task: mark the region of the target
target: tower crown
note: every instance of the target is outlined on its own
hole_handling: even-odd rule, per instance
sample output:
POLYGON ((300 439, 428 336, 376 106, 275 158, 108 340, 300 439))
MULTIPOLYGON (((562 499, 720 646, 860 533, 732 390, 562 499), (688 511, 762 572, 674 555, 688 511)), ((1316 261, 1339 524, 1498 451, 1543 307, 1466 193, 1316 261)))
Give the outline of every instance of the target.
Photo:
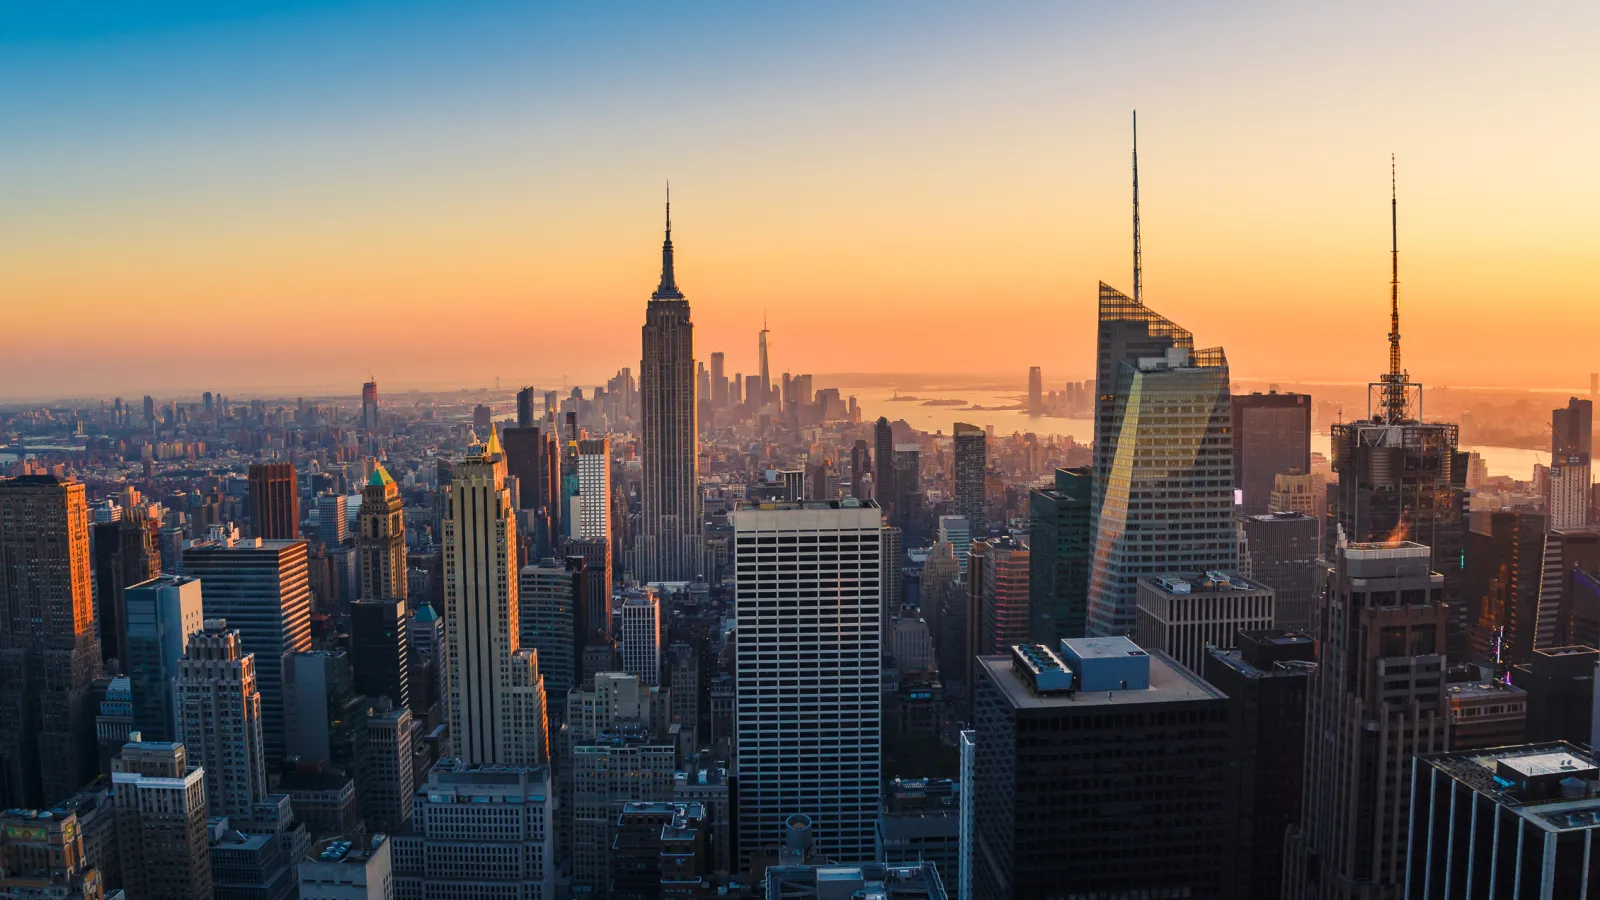
POLYGON ((662 251, 662 268, 661 279, 657 289, 652 295, 652 300, 664 300, 668 299, 681 300, 685 297, 675 284, 673 248, 671 238, 670 201, 670 183, 667 189, 665 235, 662 251))

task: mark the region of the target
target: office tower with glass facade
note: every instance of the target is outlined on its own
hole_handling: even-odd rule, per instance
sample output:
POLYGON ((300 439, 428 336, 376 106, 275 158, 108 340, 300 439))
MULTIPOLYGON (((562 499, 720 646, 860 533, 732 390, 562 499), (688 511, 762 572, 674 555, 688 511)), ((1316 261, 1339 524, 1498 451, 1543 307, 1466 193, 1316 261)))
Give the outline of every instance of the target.
POLYGON ((521 646, 515 515, 506 481, 506 464, 496 435, 491 428, 488 444, 474 446, 456 466, 443 525, 444 622, 448 647, 450 727, 455 752, 469 763, 517 766, 540 765, 548 760, 546 699, 536 651, 521 646))
POLYGON ((985 502, 987 463, 986 433, 981 427, 957 422, 954 426, 954 506, 956 514, 966 519, 973 534, 981 536, 987 533, 985 502))
POLYGON ((1157 650, 1147 653, 1125 637, 1068 639, 1053 648, 1029 643, 979 657, 972 784, 973 816, 972 900, 1039 900, 1066 896, 1233 897, 1235 874, 1227 864, 1233 804, 1228 776, 1233 729, 1227 696, 1157 650))
POLYGON ((983 567, 975 582, 982 585, 979 653, 984 654, 1004 653, 1012 644, 1027 643, 1030 624, 1028 605, 1030 592, 1029 577, 1031 564, 1029 547, 1012 537, 1000 537, 986 540, 983 552, 972 557, 972 564, 983 567))
POLYGON ((1308 394, 1272 392, 1264 394, 1258 392, 1232 397, 1233 449, 1233 486, 1242 493, 1242 512, 1248 516, 1268 513, 1275 475, 1288 473, 1303 474, 1310 472, 1312 402, 1308 394))
POLYGON ((94 633, 88 515, 84 484, 47 475, 26 475, 0 480, 0 608, 0 670, 6 673, 0 684, 0 807, 42 808, 67 798, 92 778, 97 769, 91 685, 101 672, 101 651, 94 633))
POLYGON ((894 449, 895 444, 892 427, 887 417, 880 417, 874 427, 874 497, 877 501, 886 522, 895 522, 893 506, 897 496, 895 488, 894 449))
POLYGON ((1592 848, 1600 833, 1600 798, 1592 788, 1600 779, 1600 759, 1582 745, 1556 741, 1418 756, 1408 771, 1407 788, 1416 799, 1407 827, 1406 897, 1421 900, 1454 900, 1469 897, 1515 897, 1527 900, 1561 900, 1592 896, 1600 879, 1600 856, 1592 848))
POLYGON ((126 590, 128 586, 147 581, 161 573, 161 560, 158 539, 159 522, 142 507, 122 508, 120 520, 92 525, 91 546, 98 631, 103 662, 118 661, 122 671, 127 672, 127 629, 126 590))
POLYGON ((1272 589, 1274 593, 1274 629, 1311 629, 1315 611, 1316 562, 1319 556, 1319 521, 1312 516, 1299 512, 1273 512, 1268 514, 1242 516, 1241 522, 1245 538, 1243 566, 1249 571, 1251 579, 1272 589))
POLYGON ((1088 632, 1099 635, 1129 634, 1135 625, 1136 579, 1175 571, 1238 570, 1238 542, 1233 510, 1231 410, 1227 362, 1220 348, 1195 352, 1177 345, 1161 354, 1118 363, 1107 430, 1115 436, 1099 446, 1094 514, 1095 540, 1089 586, 1088 632))
POLYGON ((1447 751, 1447 730, 1444 577, 1431 568, 1431 550, 1412 541, 1338 544, 1332 563, 1322 568, 1318 625, 1319 664, 1308 680, 1305 773, 1301 823, 1290 828, 1286 841, 1283 896, 1292 900, 1399 896, 1405 882, 1412 756, 1447 751))
POLYGON ((349 654, 354 673, 356 692, 371 699, 386 698, 394 705, 404 707, 411 704, 408 631, 409 617, 403 599, 364 599, 351 604, 349 654))
POLYGON ((1055 470, 1053 487, 1031 489, 1029 496, 1030 594, 1029 601, 1030 633, 1032 640, 1051 645, 1063 638, 1084 636, 1087 616, 1088 585, 1093 537, 1091 526, 1092 470, 1088 467, 1055 470))
POLYGON ((567 693, 577 682, 577 662, 587 627, 580 631, 577 618, 584 565, 581 559, 562 561, 546 558, 519 571, 519 615, 522 645, 537 652, 540 670, 545 682, 550 711, 558 715, 564 710, 567 693))
POLYGON ((1234 640, 1238 650, 1212 648, 1207 652, 1200 675, 1230 699, 1234 743, 1229 754, 1236 773, 1233 809, 1236 819, 1227 826, 1234 854, 1229 868, 1237 875, 1236 891, 1241 900, 1278 900, 1282 895, 1284 835, 1288 827, 1300 821, 1304 773, 1306 704, 1309 675, 1316 662, 1316 640, 1304 632, 1265 630, 1240 632, 1234 640))
POLYGON ((286 727, 284 705, 285 681, 288 656, 311 649, 311 602, 306 541, 263 539, 197 541, 183 552, 184 573, 201 580, 204 618, 222 620, 239 632, 244 653, 254 654, 255 675, 261 694, 262 727, 268 758, 278 760, 284 755, 286 727))
POLYGON ((871 859, 879 793, 881 758, 881 516, 875 504, 845 500, 742 507, 731 513, 735 532, 737 700, 737 755, 740 772, 738 842, 741 866, 783 841, 785 819, 799 812, 816 822, 817 847, 830 859, 845 862, 871 859))
POLYGON ((176 740, 174 682, 190 636, 203 629, 202 585, 198 579, 187 576, 162 575, 126 589, 125 600, 128 619, 126 669, 133 695, 134 722, 146 740, 154 742, 176 740))
POLYGON ((300 537, 299 524, 300 517, 298 488, 295 467, 289 462, 251 464, 248 474, 248 496, 255 537, 267 540, 293 541, 300 537))

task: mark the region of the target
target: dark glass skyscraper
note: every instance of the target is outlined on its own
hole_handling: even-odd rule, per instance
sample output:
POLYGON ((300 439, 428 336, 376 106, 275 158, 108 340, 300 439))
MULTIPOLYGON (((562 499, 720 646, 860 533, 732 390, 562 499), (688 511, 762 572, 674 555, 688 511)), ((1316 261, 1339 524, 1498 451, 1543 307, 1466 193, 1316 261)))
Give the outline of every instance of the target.
POLYGON ((1029 598, 1030 633, 1033 640, 1053 646, 1059 639, 1085 636, 1088 596, 1088 582, 1093 542, 1090 511, 1092 490, 1092 474, 1088 467, 1056 470, 1054 488, 1032 488, 1029 499, 1030 557, 1029 598))
POLYGON ((295 540, 299 538, 299 501, 295 468, 291 462, 251 464, 248 477, 248 493, 251 514, 256 536, 266 540, 295 540))
POLYGON ((698 467, 695 364, 690 306, 675 282, 669 199, 662 255, 661 281, 649 302, 642 335, 643 353, 640 375, 642 452, 642 508, 640 533, 635 558, 635 574, 641 581, 690 581, 698 575, 702 521, 698 467))
POLYGON ((875 424, 874 433, 874 495, 881 509, 886 522, 893 521, 893 509, 897 496, 895 488, 894 465, 894 442, 892 428, 887 417, 880 417, 875 424))
POLYGON ((954 486, 955 514, 967 518, 971 534, 980 537, 988 532, 985 515, 985 476, 987 467, 986 434, 982 428, 965 423, 954 423, 954 486))
POLYGON ((1275 476, 1292 471, 1306 475, 1310 470, 1311 397, 1307 394, 1274 392, 1233 396, 1233 453, 1234 487, 1242 492, 1243 514, 1258 515, 1267 513, 1275 476))

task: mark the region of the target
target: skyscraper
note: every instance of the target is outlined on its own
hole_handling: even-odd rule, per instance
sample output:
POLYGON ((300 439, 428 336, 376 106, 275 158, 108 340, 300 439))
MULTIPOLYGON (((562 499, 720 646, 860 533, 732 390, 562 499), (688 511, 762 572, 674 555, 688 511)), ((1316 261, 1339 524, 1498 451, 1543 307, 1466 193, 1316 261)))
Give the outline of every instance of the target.
POLYGON ((115 787, 118 851, 123 865, 120 886, 130 898, 169 900, 211 900, 213 895, 207 827, 207 803, 203 770, 188 763, 185 745, 179 743, 139 741, 126 744, 112 763, 112 782, 115 787))
POLYGON ((1273 589, 1273 628, 1308 630, 1312 628, 1316 612, 1315 596, 1319 525, 1317 518, 1301 512, 1275 512, 1267 514, 1243 516, 1242 521, 1251 579, 1273 589))
POLYGON ((506 480, 506 467, 497 436, 491 428, 487 446, 474 446, 455 468, 443 526, 444 594, 449 673, 450 729, 456 752, 467 762, 513 766, 535 766, 548 760, 546 701, 536 651, 521 647, 514 513, 506 480))
POLYGON ((1097 468, 1094 553, 1089 586, 1088 632, 1098 635, 1128 634, 1133 630, 1137 578, 1172 571, 1238 570, 1238 547, 1233 512, 1229 380, 1227 363, 1221 348, 1199 351, 1173 346, 1162 355, 1119 364, 1110 425, 1113 455, 1097 468))
POLYGON ((982 552, 972 556, 969 566, 981 566, 984 570, 974 580, 982 586, 979 654, 1004 654, 1011 645, 1027 642, 1029 631, 1029 585, 1030 555, 1028 547, 1011 536, 988 539, 982 552))
POLYGON ((892 428, 886 417, 880 417, 875 424, 874 435, 874 497, 877 501, 886 522, 893 522, 894 504, 896 497, 894 471, 894 441, 892 428))
POLYGON ((579 509, 574 516, 571 537, 581 540, 610 540, 612 533, 610 522, 611 510, 611 462, 609 437, 579 441, 577 458, 579 491, 577 497, 579 509))
POLYGON ((954 423, 954 497, 956 514, 966 518, 973 535, 982 536, 988 532, 985 514, 985 477, 987 469, 986 434, 983 429, 966 423, 954 423))
POLYGON ((258 689, 254 654, 244 651, 241 632, 221 620, 207 619, 204 630, 191 636, 175 682, 180 741, 186 748, 188 757, 205 772, 208 814, 251 820, 254 805, 265 797, 267 788, 262 725, 262 698, 258 689))
POLYGON ((893 481, 895 489, 892 524, 902 529, 906 546, 914 547, 920 545, 922 537, 923 493, 920 481, 920 449, 918 443, 895 444, 893 455, 893 481))
POLYGON ((519 623, 522 645, 536 651, 552 711, 564 711, 567 692, 577 683, 576 673, 579 648, 588 634, 588 622, 578 623, 577 616, 584 565, 581 559, 565 562, 548 558, 522 568, 519 573, 519 623))
POLYGON ((380 598, 359 600, 351 605, 349 651, 356 692, 372 699, 385 697, 396 706, 405 707, 411 704, 408 629, 409 616, 404 599, 380 598))
POLYGON ((101 652, 95 636, 91 591, 88 516, 84 484, 47 475, 26 475, 0 481, 0 647, 0 798, 0 807, 41 808, 67 798, 91 778, 97 767, 91 685, 101 670, 101 652))
POLYGON ((516 427, 520 429, 535 427, 536 418, 534 399, 535 393, 533 387, 524 387, 516 394, 516 427))
POLYGON ((161 563, 158 536, 159 522, 143 508, 135 506, 123 510, 120 521, 98 523, 93 526, 91 543, 102 659, 107 662, 118 660, 126 672, 127 656, 126 635, 128 627, 125 593, 128 586, 146 581, 161 573, 161 563))
POLYGON ((1510 897, 1543 900, 1592 897, 1600 877, 1600 857, 1592 849, 1600 830, 1600 797, 1583 788, 1600 780, 1600 760, 1583 746, 1561 741, 1422 755, 1407 770, 1407 789, 1416 799, 1406 831, 1409 836, 1405 884, 1407 897, 1422 900, 1453 900, 1457 898, 1510 897))
POLYGON ((1548 497, 1549 527, 1554 530, 1581 528, 1590 524, 1589 511, 1592 488, 1591 460, 1592 452, 1593 401, 1574 397, 1569 399, 1567 408, 1552 410, 1552 460, 1548 483, 1548 497))
POLYGON ((1062 638, 1084 637, 1087 619, 1088 585, 1093 537, 1091 526, 1092 473, 1089 467, 1056 470, 1054 488, 1032 488, 1029 499, 1029 536, 1030 548, 1029 599, 1030 635, 1033 640, 1052 646, 1062 638))
POLYGON ((772 400, 772 385, 769 358, 769 331, 766 324, 766 319, 764 314, 762 330, 758 333, 758 361, 760 394, 758 398, 747 398, 751 404, 753 412, 758 412, 772 400))
POLYGON ((857 439, 852 446, 851 457, 851 496, 857 499, 869 499, 866 483, 870 467, 870 454, 866 440, 857 439))
POLYGON ((1464 580, 1464 602, 1468 610, 1471 660, 1491 665, 1497 675, 1514 666, 1530 662, 1535 647, 1546 643, 1539 639, 1542 599, 1546 544, 1546 516, 1534 510, 1508 510, 1489 513, 1488 532, 1470 531, 1467 536, 1467 567, 1464 580))
POLYGON ((1397 205, 1392 194, 1392 265, 1389 369, 1368 388, 1368 418, 1334 424, 1331 429, 1332 467, 1338 478, 1336 488, 1330 492, 1327 523, 1322 536, 1324 555, 1331 559, 1340 536, 1352 543, 1408 539, 1431 548, 1433 569, 1444 576, 1444 600, 1448 613, 1448 652, 1457 659, 1466 657, 1469 615, 1462 597, 1464 575, 1462 561, 1465 536, 1466 456, 1457 452, 1458 426, 1421 421, 1422 386, 1411 381, 1401 362, 1398 292, 1397 205))
MULTIPOLYGON (((284 755, 285 726, 284 695, 288 656, 311 649, 310 592, 306 541, 262 540, 258 538, 241 541, 220 540, 195 543, 183 552, 184 573, 201 579, 204 617, 208 620, 224 620, 239 633, 244 653, 254 654, 254 668, 261 695, 261 716, 268 757, 276 761, 284 755)), ((191 747, 191 755, 200 758, 191 747)))
POLYGON ((378 423, 378 403, 377 386, 375 380, 363 383, 361 395, 361 408, 360 427, 364 430, 370 431, 376 428, 378 423))
POLYGON ((1059 897, 1233 897, 1233 874, 1226 856, 1232 812, 1229 775, 1232 728, 1227 697, 1159 651, 1146 652, 1124 637, 1065 640, 1058 651, 1041 645, 1022 645, 977 659, 974 785, 961 793, 974 798, 972 892, 962 900, 1042 900, 1059 897))
POLYGON ((1304 767, 1307 684, 1316 656, 1316 642, 1305 633, 1271 630, 1240 633, 1236 639, 1238 650, 1208 649, 1200 675, 1228 697, 1234 726, 1230 763, 1236 767, 1235 822, 1228 826, 1235 854, 1231 868, 1238 875, 1238 896, 1250 900, 1278 900, 1282 895, 1284 834, 1289 826, 1300 821, 1304 767))
POLYGON ((556 875, 553 848, 555 797, 548 768, 470 765, 457 760, 443 760, 432 769, 416 794, 412 828, 394 835, 394 896, 407 898, 500 897, 521 900, 554 900, 556 875))
POLYGON ((1040 367, 1034 366, 1029 368, 1028 385, 1028 415, 1033 416, 1043 415, 1045 411, 1043 396, 1043 386, 1042 371, 1040 367))
POLYGON ((1322 607, 1317 618, 1320 661, 1308 683, 1304 796, 1300 824, 1288 830, 1282 896, 1296 900, 1353 900, 1370 897, 1398 897, 1404 885, 1412 756, 1446 751, 1448 712, 1444 679, 1446 614, 1442 601, 1444 576, 1431 570, 1429 548, 1413 542, 1351 543, 1340 541, 1331 565, 1322 569, 1322 607))
POLYGON ((648 303, 640 376, 641 410, 642 508, 636 565, 641 582, 677 582, 693 580, 700 572, 701 496, 699 483, 693 330, 688 302, 675 283, 669 199, 660 284, 648 303))
POLYGON ((251 464, 248 476, 248 497, 255 536, 267 540, 295 540, 299 538, 299 499, 295 469, 291 462, 251 464))
POLYGON ((661 680, 662 635, 660 602, 655 592, 648 587, 628 592, 621 607, 621 653, 623 672, 639 676, 642 684, 652 687, 660 686, 661 680))
POLYGON ((728 382, 725 370, 725 355, 721 350, 711 353, 710 375, 711 391, 710 399, 713 409, 724 409, 728 404, 728 382))
POLYGON ((177 726, 174 716, 174 682, 190 636, 203 628, 202 584, 196 579, 186 576, 163 575, 128 588, 125 595, 129 621, 125 667, 131 682, 135 723, 146 740, 153 741, 176 740, 177 726))
POLYGON ((1275 475, 1293 472, 1300 474, 1309 473, 1311 445, 1311 399, 1308 394, 1267 392, 1233 396, 1233 486, 1242 492, 1243 514, 1258 515, 1268 512, 1275 475))
POLYGON ((817 845, 827 858, 841 862, 870 860, 879 794, 881 761, 880 514, 875 505, 844 501, 771 504, 734 510, 737 634, 737 752, 740 774, 738 829, 741 867, 748 866, 750 857, 782 842, 784 819, 798 813, 810 816, 816 827, 817 845))
POLYGON ((403 503, 398 486, 383 466, 378 465, 363 490, 358 520, 357 547, 361 599, 383 599, 405 601, 408 596, 408 588, 403 503))

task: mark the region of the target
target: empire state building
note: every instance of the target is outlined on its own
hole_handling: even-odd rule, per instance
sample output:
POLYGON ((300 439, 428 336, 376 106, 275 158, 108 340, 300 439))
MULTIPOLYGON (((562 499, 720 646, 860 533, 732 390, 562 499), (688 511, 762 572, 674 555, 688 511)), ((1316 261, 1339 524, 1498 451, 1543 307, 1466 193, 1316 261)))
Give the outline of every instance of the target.
POLYGON ((636 577, 645 582, 689 581, 698 576, 702 530, 702 505, 698 477, 696 377, 689 304, 675 283, 669 197, 666 208, 666 234, 662 251, 662 271, 659 286, 650 298, 642 334, 642 359, 640 371, 640 396, 642 427, 642 518, 634 562, 636 577))

